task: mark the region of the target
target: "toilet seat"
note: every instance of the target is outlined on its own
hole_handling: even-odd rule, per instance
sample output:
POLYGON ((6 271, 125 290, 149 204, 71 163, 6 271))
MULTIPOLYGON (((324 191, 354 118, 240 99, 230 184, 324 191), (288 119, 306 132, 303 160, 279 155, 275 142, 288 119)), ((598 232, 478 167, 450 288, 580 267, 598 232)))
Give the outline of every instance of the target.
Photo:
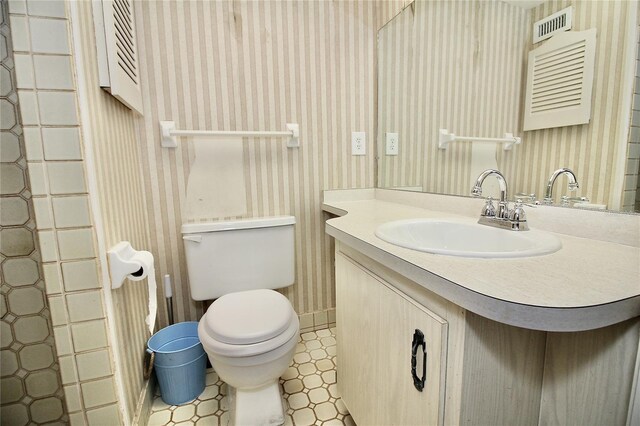
POLYGON ((299 330, 299 324, 297 316, 288 299, 281 294, 272 290, 264 289, 259 289, 226 294, 213 302, 201 320, 199 327, 200 340, 207 350, 219 355, 231 357, 243 357, 262 354, 273 350, 288 342, 299 330))

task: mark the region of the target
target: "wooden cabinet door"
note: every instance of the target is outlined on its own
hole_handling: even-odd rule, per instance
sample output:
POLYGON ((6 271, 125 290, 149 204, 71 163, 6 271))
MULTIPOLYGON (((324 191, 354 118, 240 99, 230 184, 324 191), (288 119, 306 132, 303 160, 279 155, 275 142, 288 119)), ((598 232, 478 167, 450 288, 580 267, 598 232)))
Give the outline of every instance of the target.
MULTIPOLYGON (((444 386, 446 362, 447 322, 413 301, 384 281, 342 254, 336 253, 338 365, 338 385, 345 403, 356 422, 362 425, 434 425, 443 424, 444 406, 444 386), (421 392, 415 388, 411 372, 412 340, 416 328, 424 334, 427 355, 425 387, 421 392)), ((422 376, 422 350, 416 356, 418 368, 417 375, 422 376)))

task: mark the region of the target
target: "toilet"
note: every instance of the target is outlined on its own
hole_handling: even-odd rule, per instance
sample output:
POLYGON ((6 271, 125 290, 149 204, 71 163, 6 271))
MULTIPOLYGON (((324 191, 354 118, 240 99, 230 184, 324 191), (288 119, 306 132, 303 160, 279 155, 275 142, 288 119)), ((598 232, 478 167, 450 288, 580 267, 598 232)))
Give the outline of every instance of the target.
POLYGON ((284 410, 278 380, 291 363, 299 337, 299 323, 297 315, 288 299, 274 290, 292 285, 294 281, 295 269, 294 235, 295 217, 285 216, 232 221, 183 224, 182 229, 191 294, 194 300, 215 300, 199 322, 198 335, 213 367, 220 377, 228 385, 232 421, 238 425, 268 425, 284 423, 284 410))

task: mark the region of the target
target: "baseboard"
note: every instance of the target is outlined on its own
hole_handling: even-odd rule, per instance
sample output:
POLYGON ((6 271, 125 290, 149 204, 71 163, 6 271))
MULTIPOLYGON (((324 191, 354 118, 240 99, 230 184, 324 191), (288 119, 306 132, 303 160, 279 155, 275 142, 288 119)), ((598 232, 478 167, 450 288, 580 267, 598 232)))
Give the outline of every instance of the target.
POLYGON ((309 313, 299 314, 300 326, 300 332, 303 333, 333 327, 335 327, 336 318, 335 313, 335 308, 309 313))

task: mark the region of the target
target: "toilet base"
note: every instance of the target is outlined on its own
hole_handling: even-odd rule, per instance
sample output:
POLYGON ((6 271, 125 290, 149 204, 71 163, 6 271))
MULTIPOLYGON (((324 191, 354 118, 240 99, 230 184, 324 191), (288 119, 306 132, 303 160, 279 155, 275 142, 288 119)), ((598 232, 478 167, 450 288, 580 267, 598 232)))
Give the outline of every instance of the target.
POLYGON ((229 389, 230 397, 231 415, 232 425, 238 426, 253 425, 280 425, 284 424, 285 416, 282 397, 277 379, 273 382, 258 388, 241 390, 234 388, 229 389))

